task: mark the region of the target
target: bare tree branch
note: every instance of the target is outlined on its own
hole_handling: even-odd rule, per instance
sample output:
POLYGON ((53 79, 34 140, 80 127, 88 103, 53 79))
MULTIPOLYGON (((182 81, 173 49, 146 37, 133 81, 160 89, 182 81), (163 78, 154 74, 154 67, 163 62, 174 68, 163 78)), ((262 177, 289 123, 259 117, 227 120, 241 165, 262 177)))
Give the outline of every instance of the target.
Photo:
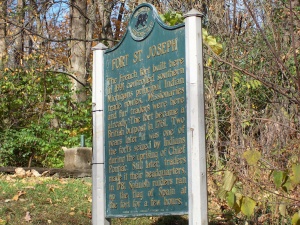
POLYGON ((84 87, 88 89, 90 91, 92 91, 90 87, 84 84, 76 78, 76 76, 67 72, 62 71, 46 70, 45 71, 45 72, 50 73, 62 74, 66 75, 70 77, 76 81, 84 87))

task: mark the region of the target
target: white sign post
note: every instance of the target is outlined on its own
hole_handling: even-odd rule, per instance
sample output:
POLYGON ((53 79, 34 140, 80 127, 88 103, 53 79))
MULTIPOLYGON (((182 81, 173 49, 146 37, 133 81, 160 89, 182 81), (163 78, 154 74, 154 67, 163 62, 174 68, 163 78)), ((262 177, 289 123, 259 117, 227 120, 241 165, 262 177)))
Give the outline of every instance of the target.
POLYGON ((101 43, 93 48, 93 91, 92 95, 93 125, 93 148, 92 171, 92 184, 93 182, 92 191, 92 225, 109 225, 110 223, 105 217, 105 186, 104 155, 104 114, 103 110, 104 106, 104 62, 103 57, 104 51, 108 48, 101 43))
POLYGON ((188 181, 189 191, 189 225, 208 225, 207 196, 207 186, 206 163, 205 127, 204 104, 204 93, 203 70, 202 34, 202 14, 194 9, 185 14, 185 25, 186 61, 186 75, 187 79, 186 83, 187 87, 187 132, 188 154, 188 169, 189 177, 188 181))

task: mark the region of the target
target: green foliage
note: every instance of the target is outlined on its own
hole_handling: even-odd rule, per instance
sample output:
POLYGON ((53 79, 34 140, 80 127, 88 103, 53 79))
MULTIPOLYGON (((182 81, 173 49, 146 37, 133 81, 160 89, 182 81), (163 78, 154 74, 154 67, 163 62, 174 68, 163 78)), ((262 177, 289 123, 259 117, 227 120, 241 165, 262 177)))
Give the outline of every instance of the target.
POLYGON ((300 183, 300 164, 296 165, 298 164, 294 164, 293 166, 292 164, 292 173, 291 177, 290 177, 293 184, 296 185, 300 183))
POLYGON ((227 11, 239 16, 228 21, 217 14, 224 8, 223 4, 209 4, 209 24, 202 31, 204 46, 205 73, 207 137, 208 165, 214 168, 225 170, 220 178, 216 175, 217 185, 223 180, 218 190, 218 197, 230 207, 234 213, 233 217, 243 218, 248 220, 250 216, 255 220, 250 222, 262 224, 290 224, 293 216, 293 224, 297 224, 300 216, 295 205, 299 198, 300 169, 299 162, 299 144, 295 144, 294 151, 287 153, 281 148, 295 141, 299 143, 299 94, 297 84, 297 68, 296 63, 299 59, 299 49, 292 46, 292 36, 297 37, 297 31, 286 28, 287 21, 297 21, 296 13, 300 8, 296 6, 286 7, 286 1, 278 2, 274 5, 272 1, 265 1, 255 6, 267 9, 270 13, 265 14, 265 20, 261 23, 261 18, 255 14, 255 9, 249 3, 247 10, 239 11, 237 5, 240 3, 230 5, 237 12, 227 11), (280 55, 273 54, 280 50, 280 55), (242 16, 238 17, 243 13, 249 17, 242 16), (239 23, 239 27, 233 27, 239 23), (288 38, 283 38, 286 34, 288 38), (294 51, 295 55, 290 53, 294 51))
POLYGON ((62 147, 71 147, 78 146, 80 142, 79 138, 81 134, 85 134, 87 146, 91 146, 91 130, 90 99, 85 103, 77 103, 72 101, 71 83, 69 77, 63 74, 45 72, 44 69, 39 67, 40 56, 32 56, 25 62, 26 66, 14 70, 8 69, 1 75, 0 82, 0 166, 28 166, 31 162, 31 166, 63 167, 63 152, 62 147))
MULTIPOLYGON (((271 201, 270 194, 264 195, 260 194, 258 198, 255 192, 252 192, 253 196, 243 194, 247 189, 241 182, 237 182, 239 178, 239 175, 227 170, 224 173, 224 179, 219 191, 219 197, 226 202, 237 216, 240 212, 248 218, 255 216, 256 210, 259 210, 259 207, 266 207, 264 201, 271 201)), ((284 170, 274 170, 270 169, 272 176, 268 176, 271 182, 275 185, 275 190, 271 193, 275 194, 274 200, 278 198, 278 194, 283 197, 276 207, 270 209, 272 212, 275 211, 280 214, 283 218, 289 218, 292 220, 292 224, 300 224, 300 213, 291 214, 290 201, 293 198, 284 198, 285 195, 296 191, 300 182, 300 164, 291 164, 290 167, 284 170)), ((260 152, 256 150, 248 150, 243 153, 243 157, 246 159, 247 164, 251 166, 251 170, 248 172, 251 174, 253 181, 261 179, 258 175, 261 175, 265 169, 262 163, 263 162, 263 158, 260 152)), ((266 184, 261 187, 262 191, 266 184)))
POLYGON ((284 216, 284 217, 288 214, 287 209, 287 205, 283 203, 279 205, 279 211, 280 215, 284 216))
POLYGON ((292 220, 292 225, 300 225, 300 211, 299 211, 293 215, 292 220))
POLYGON ((254 214, 254 210, 256 205, 256 202, 252 199, 248 197, 243 197, 241 203, 241 212, 245 215, 249 217, 254 214))
POLYGON ((219 194, 220 197, 225 197, 227 203, 235 212, 237 214, 241 211, 245 216, 249 217, 253 215, 256 204, 256 203, 252 198, 243 195, 239 192, 237 190, 234 186, 236 184, 237 178, 232 171, 225 171, 224 174, 224 179, 223 184, 221 188, 221 192, 219 194))
POLYGON ((203 28, 202 31, 203 42, 210 47, 213 52, 218 55, 220 55, 223 51, 223 47, 221 43, 219 43, 215 37, 211 35, 208 35, 208 34, 207 30, 203 28))
POLYGON ((258 161, 259 161, 261 157, 261 153, 259 151, 255 150, 248 150, 244 152, 243 155, 243 156, 246 160, 249 165, 256 165, 258 161))
POLYGON ((163 14, 160 14, 160 17, 162 21, 170 26, 173 26, 184 22, 184 18, 182 14, 183 13, 181 13, 170 11, 167 12, 163 14))
POLYGON ((287 171, 275 170, 273 172, 273 181, 277 189, 280 188, 281 188, 286 192, 288 192, 295 188, 300 182, 300 165, 296 164, 293 164, 291 169, 290 171, 286 170, 287 171))
POLYGON ((224 182, 223 186, 224 190, 229 191, 231 191, 233 186, 235 183, 237 178, 236 177, 231 171, 225 171, 224 174, 224 182))
POLYGON ((276 187, 276 188, 280 188, 282 186, 283 182, 287 176, 287 175, 284 171, 280 171, 276 170, 273 173, 273 180, 276 187))
MULTIPOLYGON (((213 52, 218 55, 220 55, 223 51, 223 47, 221 43, 217 41, 217 39, 213 36, 208 34, 208 32, 206 29, 202 28, 202 36, 204 44, 205 44, 210 47, 213 52)), ((177 12, 169 11, 163 14, 160 14, 160 17, 163 22, 170 26, 174 26, 176 25, 184 22, 184 18, 182 14, 183 13, 177 12)))
POLYGON ((233 85, 235 86, 241 84, 239 85, 243 85, 241 86, 248 89, 256 90, 262 85, 260 81, 251 79, 249 80, 245 80, 245 76, 243 76, 238 72, 234 72, 233 75, 234 75, 233 78, 234 80, 233 85))
POLYGON ((237 195, 231 191, 227 193, 227 195, 226 200, 228 204, 235 212, 235 213, 239 213, 241 210, 241 195, 237 194, 237 195))

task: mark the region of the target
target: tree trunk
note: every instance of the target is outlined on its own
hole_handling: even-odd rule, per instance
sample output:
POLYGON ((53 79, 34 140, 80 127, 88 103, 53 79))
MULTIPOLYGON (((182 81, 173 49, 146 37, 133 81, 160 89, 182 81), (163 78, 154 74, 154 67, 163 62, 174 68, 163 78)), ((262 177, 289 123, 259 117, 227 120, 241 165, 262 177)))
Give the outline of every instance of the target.
POLYGON ((112 43, 113 37, 113 35, 111 25, 111 13, 114 5, 113 5, 112 1, 102 0, 96 0, 96 3, 98 7, 98 10, 100 14, 100 18, 102 29, 100 36, 101 39, 104 40, 104 44, 109 47, 112 47, 113 45, 113 41, 112 43))
POLYGON ((115 24, 115 29, 114 36, 116 40, 120 40, 122 37, 124 32, 124 28, 122 33, 122 21, 124 14, 124 10, 125 4, 123 3, 121 3, 119 7, 118 14, 115 24))
POLYGON ((298 91, 300 92, 300 72, 298 59, 297 57, 299 49, 300 41, 299 35, 296 34, 297 27, 299 30, 300 20, 295 17, 294 19, 294 12, 296 16, 297 8, 299 8, 300 2, 295 0, 290 0, 289 6, 290 16, 289 14, 290 20, 290 28, 291 44, 293 51, 293 58, 294 58, 297 80, 298 91))
POLYGON ((213 111, 214 129, 215 134, 214 137, 214 141, 212 137, 213 144, 213 148, 215 161, 215 165, 216 169, 219 169, 219 119, 217 109, 216 94, 214 84, 215 83, 213 77, 212 71, 210 69, 209 73, 210 85, 210 89, 209 89, 211 96, 211 106, 213 111))
POLYGON ((70 49, 71 49, 70 56, 70 71, 75 75, 77 80, 72 79, 73 85, 73 100, 77 102, 83 102, 87 99, 86 88, 85 89, 86 81, 86 23, 86 18, 87 4, 86 0, 71 0, 71 40, 72 38, 70 49))
POLYGON ((6 14, 6 2, 4 1, 2 2, 0 2, 0 69, 2 70, 4 66, 6 60, 7 54, 6 36, 6 20, 5 22, 6 14))
POLYGON ((34 44, 36 48, 40 49, 41 52, 44 52, 44 49, 41 49, 43 41, 43 39, 38 35, 43 35, 43 28, 41 18, 43 16, 42 14, 43 12, 42 11, 38 9, 38 2, 35 0, 30 0, 30 4, 31 8, 28 13, 28 17, 31 17, 36 19, 32 19, 32 21, 30 25, 31 27, 31 31, 34 33, 39 34, 34 36, 29 36, 28 39, 29 43, 30 43, 28 47, 29 47, 29 53, 33 50, 34 46, 34 44))
MULTIPOLYGON (((93 39, 94 24, 96 23, 96 6, 94 2, 94 0, 92 0, 90 4, 87 5, 87 11, 88 19, 86 29, 86 37, 88 40, 93 39)), ((91 61, 92 57, 91 56, 92 42, 87 42, 86 45, 86 69, 91 68, 91 61)), ((88 79, 88 75, 84 78, 88 79)))
POLYGON ((24 34, 23 27, 25 14, 24 16, 24 0, 18 0, 17 3, 18 22, 18 26, 16 29, 16 34, 14 50, 14 59, 15 67, 19 67, 22 63, 23 55, 23 48, 24 34))

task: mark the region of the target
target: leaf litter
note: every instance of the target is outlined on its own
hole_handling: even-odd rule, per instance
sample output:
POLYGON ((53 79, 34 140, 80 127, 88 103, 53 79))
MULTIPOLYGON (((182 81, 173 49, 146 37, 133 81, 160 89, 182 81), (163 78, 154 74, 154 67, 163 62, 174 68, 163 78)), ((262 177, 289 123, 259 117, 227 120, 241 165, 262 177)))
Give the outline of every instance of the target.
POLYGON ((12 224, 10 225, 27 223, 56 224, 90 224, 91 220, 91 188, 92 184, 90 178, 88 180, 91 182, 86 182, 86 180, 54 177, 55 176, 50 177, 48 171, 41 174, 37 171, 32 169, 26 171, 22 168, 17 168, 14 174, 0 174, 0 225, 5 224, 12 224), (70 211, 66 214, 65 214, 66 210, 70 211))

